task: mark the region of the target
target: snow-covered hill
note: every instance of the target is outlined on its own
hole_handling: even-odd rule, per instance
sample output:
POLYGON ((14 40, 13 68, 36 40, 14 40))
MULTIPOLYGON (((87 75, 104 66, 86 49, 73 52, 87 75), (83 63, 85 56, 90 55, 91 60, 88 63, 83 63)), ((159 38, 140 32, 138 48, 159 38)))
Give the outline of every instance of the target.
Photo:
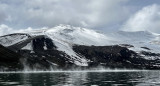
POLYGON ((116 32, 107 34, 101 33, 100 32, 89 29, 67 25, 60 25, 55 27, 47 29, 38 29, 31 31, 27 32, 23 32, 23 34, 13 34, 0 37, 0 44, 2 44, 4 46, 9 46, 24 40, 30 37, 30 36, 45 35, 53 40, 57 47, 62 51, 68 52, 68 53, 73 55, 72 48, 71 50, 72 45, 76 44, 81 45, 86 45, 91 46, 89 45, 102 46, 108 45, 123 44, 129 44, 135 46, 131 48, 130 49, 138 52, 143 50, 144 51, 149 51, 140 47, 146 47, 150 49, 150 52, 154 52, 158 53, 160 49, 160 43, 159 38, 160 40, 160 35, 146 31, 129 32, 121 31, 116 32))
MULTIPOLYGON (((141 47, 146 47, 150 49, 150 51, 151 52, 155 53, 159 53, 160 48, 159 43, 160 45, 159 37, 160 39, 160 35, 150 32, 146 31, 142 31, 130 32, 120 31, 112 33, 104 34, 105 33, 100 33, 96 31, 89 29, 77 27, 75 27, 68 25, 59 25, 61 26, 54 27, 48 30, 44 30, 43 33, 59 43, 63 45, 66 44, 65 46, 72 46, 72 44, 85 45, 91 45, 100 46, 120 44, 129 44, 135 46, 130 48, 128 48, 137 52, 144 51, 149 51, 149 50, 143 48, 141 47)), ((63 47, 62 51, 64 49, 63 47)))
MULTIPOLYGON (((160 40, 160 35, 158 34, 153 33, 145 31, 131 32, 120 31, 112 33, 106 34, 102 33, 89 29, 79 27, 75 27, 68 25, 60 25, 55 27, 47 29, 42 29, 38 30, 38 29, 32 31, 15 34, 12 34, 0 37, 0 44, 6 47, 9 47, 16 44, 17 45, 22 43, 23 42, 27 41, 26 44, 24 44, 20 45, 21 50, 29 50, 33 51, 33 44, 31 40, 36 38, 38 36, 43 36, 52 40, 52 41, 55 45, 56 46, 58 51, 66 53, 66 55, 68 55, 70 56, 66 58, 70 60, 70 62, 71 62, 77 65, 84 66, 88 66, 88 62, 90 62, 89 58, 88 60, 84 55, 77 54, 73 49, 74 44, 75 45, 79 45, 92 46, 92 45, 97 46, 110 46, 117 45, 125 47, 138 53, 141 54, 142 51, 153 53, 159 53, 160 47, 160 43, 159 38, 160 40), (132 47, 123 46, 125 45, 129 45, 132 47)), ((155 59, 160 58, 157 56, 147 56, 143 54, 141 56, 146 59, 155 59)), ((43 46, 44 50, 48 49, 47 48, 47 44, 46 43, 45 45, 46 41, 43 46)))

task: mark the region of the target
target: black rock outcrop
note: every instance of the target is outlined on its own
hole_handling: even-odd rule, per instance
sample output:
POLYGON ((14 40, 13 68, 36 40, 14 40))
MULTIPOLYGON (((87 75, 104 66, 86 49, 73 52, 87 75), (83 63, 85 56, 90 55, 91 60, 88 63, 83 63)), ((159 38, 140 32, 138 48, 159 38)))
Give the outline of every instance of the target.
POLYGON ((0 70, 19 70, 23 69, 23 66, 20 60, 24 57, 18 53, 16 53, 8 49, 1 45, 0 46, 0 70))
MULTIPOLYGON (((89 46, 79 45, 75 45, 74 47, 73 45, 73 50, 79 55, 81 55, 85 57, 91 61, 89 64, 89 66, 96 66, 101 65, 105 67, 112 68, 127 68, 134 69, 132 68, 139 69, 159 69, 160 67, 158 66, 154 66, 154 64, 160 62, 157 60, 147 60, 143 58, 139 55, 133 51, 129 50, 128 48, 119 46, 120 45, 106 46, 89 46)), ((154 56, 155 56, 155 54, 151 54, 154 56)))

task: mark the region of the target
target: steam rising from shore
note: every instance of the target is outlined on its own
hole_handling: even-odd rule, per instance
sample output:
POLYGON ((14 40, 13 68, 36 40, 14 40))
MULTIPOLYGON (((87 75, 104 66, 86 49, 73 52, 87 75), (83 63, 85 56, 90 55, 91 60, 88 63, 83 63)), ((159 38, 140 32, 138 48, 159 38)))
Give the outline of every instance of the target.
POLYGON ((117 68, 113 69, 101 67, 96 67, 98 68, 84 69, 85 70, 79 69, 67 69, 69 70, 56 69, 44 70, 46 71, 42 70, 35 70, 37 69, 33 70, 28 70, 26 69, 22 71, 0 71, 0 73, 61 73, 66 72, 70 73, 71 72, 76 72, 74 73, 79 72, 137 72, 144 71, 148 71, 150 70, 145 70, 131 69, 115 69, 117 68))

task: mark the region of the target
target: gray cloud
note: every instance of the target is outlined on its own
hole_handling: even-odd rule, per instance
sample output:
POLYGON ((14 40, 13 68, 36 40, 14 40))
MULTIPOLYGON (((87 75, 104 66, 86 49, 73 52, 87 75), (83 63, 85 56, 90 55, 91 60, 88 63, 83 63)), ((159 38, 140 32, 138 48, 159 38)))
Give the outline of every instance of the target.
MULTIPOLYGON (((14 33, 22 33, 32 31, 36 29, 33 29, 30 27, 23 29, 14 29, 4 24, 1 24, 0 27, 0 36, 1 36, 14 33)), ((43 28, 39 28, 42 29, 48 29, 45 27, 41 27, 43 28)))
POLYGON ((7 7, 7 5, 6 4, 0 3, 0 23, 4 22, 5 20, 6 18, 7 20, 7 16, 5 12, 5 11, 7 7))
POLYGON ((93 28, 104 27, 111 24, 115 24, 115 23, 125 19, 128 13, 125 8, 122 4, 126 3, 128 0, 81 0, 34 0, 1 0, 0 3, 6 5, 6 8, 4 9, 6 12, 6 19, 2 19, 4 23, 13 27, 17 27, 19 28, 32 26, 30 27, 41 27, 46 26, 51 27, 60 24, 70 24, 76 26, 88 27, 93 28))
POLYGON ((128 18, 138 10, 147 5, 153 4, 155 3, 159 4, 160 2, 159 0, 108 0, 0 0, 0 24, 4 24, 11 27, 15 29, 27 28, 30 27, 35 28, 48 27, 52 27, 61 24, 69 24, 75 26, 85 27, 89 28, 98 29, 106 31, 111 30, 116 30, 120 28, 123 23, 127 20, 129 21, 128 18))
POLYGON ((129 31, 146 31, 157 32, 155 33, 160 32, 160 6, 155 4, 153 5, 147 6, 140 10, 132 16, 131 17, 122 28, 122 30, 129 31))

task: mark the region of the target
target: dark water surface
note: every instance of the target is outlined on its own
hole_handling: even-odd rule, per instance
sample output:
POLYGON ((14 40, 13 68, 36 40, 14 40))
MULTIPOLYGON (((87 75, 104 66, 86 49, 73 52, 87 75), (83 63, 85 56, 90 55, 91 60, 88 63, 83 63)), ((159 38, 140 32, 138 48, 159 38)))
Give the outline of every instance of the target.
POLYGON ((151 70, 153 71, 130 71, 110 72, 83 72, 52 72, 26 73, 0 73, 0 86, 160 86, 160 71, 155 71, 151 70))

